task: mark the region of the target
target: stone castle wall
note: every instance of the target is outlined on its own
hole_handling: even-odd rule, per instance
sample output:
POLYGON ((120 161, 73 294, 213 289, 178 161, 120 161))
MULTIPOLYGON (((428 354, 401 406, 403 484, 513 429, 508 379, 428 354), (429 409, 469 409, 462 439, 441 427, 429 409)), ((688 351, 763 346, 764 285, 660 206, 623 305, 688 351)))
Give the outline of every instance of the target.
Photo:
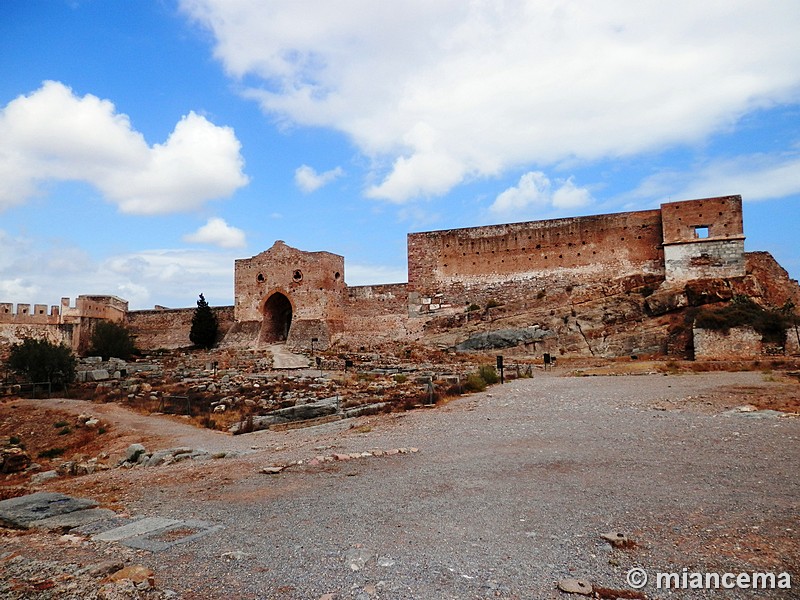
POLYGON ((693 333, 695 360, 721 360, 726 359, 730 360, 747 359, 760 356, 763 351, 763 345, 761 339, 761 334, 749 327, 736 327, 726 332, 722 331, 694 328, 693 333))
POLYGON ((418 233, 408 235, 409 315, 417 316, 457 311, 472 303, 482 305, 493 299, 500 301, 509 294, 534 295, 552 288, 563 288, 589 282, 610 280, 636 274, 664 274, 660 210, 638 212, 418 233))
POLYGON ((377 343, 406 338, 408 334, 407 321, 408 290, 406 284, 385 284, 368 286, 352 286, 347 288, 347 300, 343 325, 346 332, 345 341, 354 346, 370 346, 377 343))
MULTIPOLYGON (((127 313, 126 324, 135 336, 135 342, 138 348, 149 350, 186 348, 192 346, 189 336, 195 308, 164 309, 133 311, 127 313)), ((218 336, 221 340, 234 324, 234 306, 211 307, 217 318, 219 327, 218 336)))
POLYGON ((718 277, 741 277, 745 275, 744 243, 741 196, 726 196, 714 198, 676 202, 661 205, 661 211, 663 226, 666 281, 676 282, 718 277))
MULTIPOLYGON (((670 345, 665 340, 671 326, 669 318, 655 318, 689 305, 689 286, 699 286, 709 296, 708 282, 718 282, 722 289, 710 302, 729 300, 734 289, 778 307, 789 301, 800 307, 800 288, 768 253, 745 253, 740 196, 729 196, 663 204, 660 209, 603 215, 416 233, 408 234, 408 284, 346 286, 344 257, 327 252, 308 252, 289 247, 282 240, 256 256, 235 261, 235 305, 215 308, 219 320, 222 347, 256 348, 284 340, 290 347, 323 349, 339 343, 349 347, 426 339, 448 346, 447 330, 486 328, 495 316, 519 326, 541 325, 558 336, 559 352, 598 355, 659 352, 670 345)), ((64 298, 60 307, 0 304, 0 339, 19 339, 20 327, 43 328, 39 334, 67 340, 77 350, 84 349, 94 323, 104 319, 127 322, 143 350, 187 347, 193 308, 128 312, 126 301, 112 296, 79 296, 74 307, 64 298)), ((735 353, 749 344, 748 337, 719 339, 719 350, 699 332, 700 355, 735 353)))

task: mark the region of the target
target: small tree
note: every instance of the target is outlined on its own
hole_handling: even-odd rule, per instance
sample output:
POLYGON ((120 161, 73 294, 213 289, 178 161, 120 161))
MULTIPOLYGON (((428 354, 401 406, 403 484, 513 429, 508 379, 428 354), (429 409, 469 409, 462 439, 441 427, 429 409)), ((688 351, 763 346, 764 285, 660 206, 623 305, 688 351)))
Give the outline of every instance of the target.
POLYGON ((48 382, 61 385, 74 381, 76 360, 70 348, 62 344, 55 344, 43 339, 26 338, 23 343, 12 345, 6 365, 9 369, 21 375, 32 383, 48 382))
POLYGON ((109 321, 100 321, 95 327, 91 339, 91 349, 87 352, 91 355, 100 356, 105 360, 114 357, 126 360, 137 351, 135 346, 131 333, 124 325, 109 321))
POLYGON ((189 337, 191 342, 195 345, 205 349, 209 349, 215 345, 218 331, 218 322, 216 316, 213 312, 201 293, 192 319, 192 323, 189 337))

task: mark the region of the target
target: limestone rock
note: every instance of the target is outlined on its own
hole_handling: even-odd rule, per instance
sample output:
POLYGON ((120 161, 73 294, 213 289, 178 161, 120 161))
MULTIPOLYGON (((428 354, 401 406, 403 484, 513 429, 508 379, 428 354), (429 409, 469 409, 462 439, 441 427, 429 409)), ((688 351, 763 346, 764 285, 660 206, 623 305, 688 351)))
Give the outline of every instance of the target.
POLYGON ((146 448, 141 444, 137 443, 129 446, 125 454, 125 461, 129 462, 134 463, 138 461, 142 455, 146 455, 146 448))
POLYGON ((576 594, 587 596, 591 595, 593 591, 593 587, 590 581, 579 579, 564 579, 558 582, 558 588, 565 593, 576 594))
POLYGON ((524 329, 513 329, 499 330, 475 334, 456 345, 456 350, 461 351, 498 349, 515 347, 521 345, 540 341, 554 334, 547 330, 539 328, 526 328, 524 329))
POLYGON ((131 581, 139 587, 139 584, 146 583, 148 588, 155 586, 154 572, 148 568, 141 565, 133 565, 124 568, 114 573, 106 579, 110 582, 118 582, 126 579, 131 581))

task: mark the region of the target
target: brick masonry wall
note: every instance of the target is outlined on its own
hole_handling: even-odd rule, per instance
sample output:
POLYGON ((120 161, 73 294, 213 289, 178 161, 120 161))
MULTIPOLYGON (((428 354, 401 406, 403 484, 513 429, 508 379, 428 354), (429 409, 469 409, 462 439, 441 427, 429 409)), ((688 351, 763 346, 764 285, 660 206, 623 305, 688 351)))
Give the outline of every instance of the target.
MULTIPOLYGON (((191 323, 195 308, 177 309, 132 311, 127 313, 126 324, 136 338, 136 346, 143 351, 152 351, 158 349, 173 349, 187 347, 192 345, 189 339, 189 334, 191 330, 191 323)), ((217 317, 219 325, 219 340, 233 326, 233 306, 211 307, 217 317)))
POLYGON ((343 341, 351 346, 368 347, 373 344, 394 340, 402 340, 408 336, 408 317, 407 313, 408 293, 407 284, 387 284, 381 285, 347 287, 347 304, 345 308, 343 341))
POLYGON ((786 347, 785 345, 786 354, 792 356, 796 356, 800 355, 800 328, 790 328, 787 332, 786 347))
POLYGON ((281 324, 283 316, 271 312, 270 298, 279 293, 291 306, 292 319, 287 344, 297 347, 309 347, 313 338, 317 338, 317 348, 324 348, 338 335, 342 333, 343 308, 346 292, 344 277, 344 260, 342 256, 326 252, 306 252, 288 246, 281 241, 277 241, 270 249, 251 258, 235 261, 235 318, 238 323, 250 323, 245 329, 252 329, 253 324, 266 323, 256 338, 247 344, 267 343, 281 337, 281 324))
POLYGON ((502 302, 507 301, 509 295, 528 296, 554 287, 561 288, 592 282, 602 282, 632 275, 663 275, 661 215, 659 210, 614 214, 412 234, 408 236, 409 308, 410 316, 424 316, 434 313, 463 310, 465 305, 493 298, 502 302))
POLYGON ((701 227, 707 228, 708 239, 736 239, 743 236, 742 203, 742 197, 738 195, 667 203, 661 205, 661 209, 663 225, 663 239, 665 244, 691 242, 698 239, 696 228, 701 227))

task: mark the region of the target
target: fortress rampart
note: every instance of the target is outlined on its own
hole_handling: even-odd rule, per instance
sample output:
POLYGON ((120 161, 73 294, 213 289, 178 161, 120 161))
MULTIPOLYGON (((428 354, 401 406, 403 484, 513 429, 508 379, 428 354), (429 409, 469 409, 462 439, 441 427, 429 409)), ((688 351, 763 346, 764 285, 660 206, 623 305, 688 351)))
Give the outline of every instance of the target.
MULTIPOLYGON (((234 262, 235 297, 233 306, 216 307, 222 346, 256 348, 283 341, 291 347, 324 349, 335 344, 361 347, 392 341, 417 340, 454 326, 463 326, 502 314, 508 320, 519 314, 553 330, 562 342, 548 341, 562 352, 627 353, 643 348, 655 352, 670 351, 665 337, 672 327, 666 319, 642 326, 649 316, 679 309, 690 301, 683 287, 710 280, 723 298, 742 291, 770 299, 800 300, 800 289, 766 252, 745 255, 741 200, 740 195, 665 203, 659 209, 408 234, 408 283, 356 286, 345 284, 345 257, 327 252, 306 252, 277 241, 268 251, 234 262)), ((128 311, 127 302, 114 296, 80 296, 73 307, 66 298, 57 306, 0 303, 0 341, 18 339, 25 331, 63 340, 79 351, 85 349, 94 323, 104 319, 127 323, 142 349, 187 347, 193 308, 128 311)))

